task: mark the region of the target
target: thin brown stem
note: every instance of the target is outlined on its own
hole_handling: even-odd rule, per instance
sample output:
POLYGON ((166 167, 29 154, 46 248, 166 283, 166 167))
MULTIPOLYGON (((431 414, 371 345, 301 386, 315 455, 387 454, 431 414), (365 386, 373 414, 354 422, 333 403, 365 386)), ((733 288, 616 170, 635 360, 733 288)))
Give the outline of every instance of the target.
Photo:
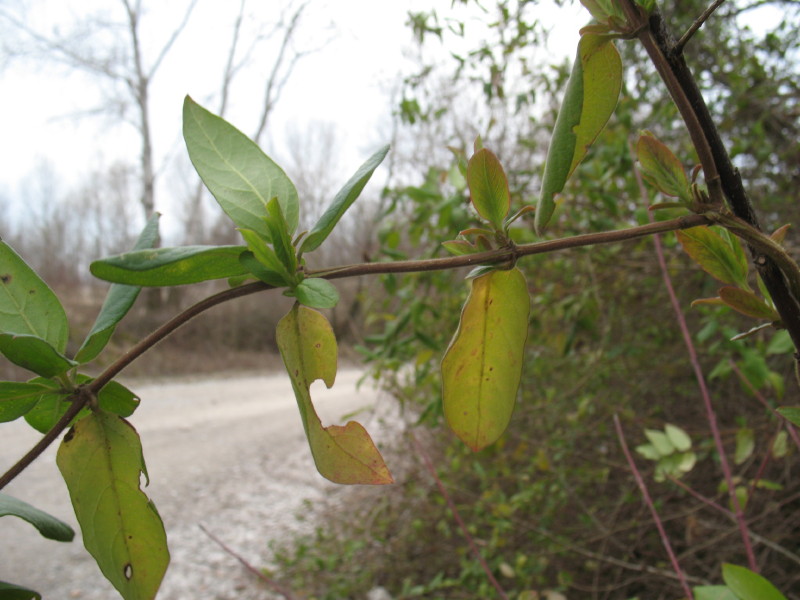
POLYGON ((503 600, 508 600, 508 596, 497 580, 477 547, 473 538, 470 534, 451 497, 443 483, 437 474, 432 461, 414 435, 411 432, 410 437, 414 445, 417 452, 424 462, 426 468, 433 478, 439 490, 446 502, 455 520, 466 539, 471 551, 481 566, 488 579, 503 600))
POLYGON ((624 454, 630 468, 659 533, 663 545, 667 553, 674 571, 677 575, 684 593, 689 600, 692 600, 694 597, 676 556, 673 550, 668 536, 650 495, 647 487, 638 469, 627 445, 618 415, 615 414, 613 418, 616 432, 624 454))
POLYGON ((685 46, 691 38, 725 0, 715 0, 693 23, 676 44, 675 47, 675 52, 682 53, 685 46))
MULTIPOLYGON (((659 233, 711 224, 711 220, 706 215, 688 215, 683 217, 620 230, 579 235, 571 237, 517 246, 468 255, 443 258, 379 263, 354 264, 307 272, 308 276, 335 279, 368 275, 443 270, 480 265, 499 264, 515 260, 520 257, 557 251, 565 249, 612 243, 636 239, 659 233)), ((220 292, 199 302, 172 318, 140 341, 107 368, 84 388, 92 394, 96 394, 125 368, 136 359, 190 320, 218 304, 273 288, 265 283, 257 282, 220 292)), ((72 403, 69 410, 70 418, 62 418, 19 462, 0 478, 0 490, 13 479, 52 443, 87 403, 87 399, 74 394, 70 399, 72 403)))
POLYGON ((260 570, 255 567, 224 543, 201 524, 199 524, 199 528, 210 538, 217 544, 227 553, 237 560, 246 570, 271 587, 274 591, 282 596, 287 600, 294 600, 294 597, 290 590, 275 580, 268 577, 260 570))

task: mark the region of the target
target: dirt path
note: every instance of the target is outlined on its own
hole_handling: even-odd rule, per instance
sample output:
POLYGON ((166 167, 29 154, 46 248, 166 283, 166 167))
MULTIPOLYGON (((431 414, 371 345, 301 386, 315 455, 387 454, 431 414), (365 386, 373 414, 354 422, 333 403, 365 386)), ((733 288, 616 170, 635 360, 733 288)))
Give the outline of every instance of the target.
MULTIPOLYGON (((285 540, 293 533, 312 529, 314 520, 299 521, 296 515, 308 512, 318 500, 334 498, 345 489, 321 478, 315 471, 287 376, 241 377, 133 386, 143 403, 130 420, 140 433, 151 482, 146 491, 156 504, 167 528, 172 558, 158 600, 210 599, 219 600, 252 600, 272 597, 199 529, 200 523, 259 567, 269 562, 269 542, 285 540)), ((68 544, 44 540, 30 525, 14 517, 0 519, 0 579, 40 590, 45 600, 115 600, 119 598, 78 540, 68 544)), ((358 416, 380 447, 386 436, 369 410, 380 400, 378 394, 367 386, 355 391, 360 372, 343 369, 331 391, 318 381, 311 391, 324 424, 343 423, 342 415, 363 409, 368 411, 358 416)), ((54 446, 4 491, 44 509, 77 528, 65 487, 56 468, 54 446)), ((24 423, 3 424, 0 448, 0 469, 4 470, 37 440, 38 435, 24 423)))

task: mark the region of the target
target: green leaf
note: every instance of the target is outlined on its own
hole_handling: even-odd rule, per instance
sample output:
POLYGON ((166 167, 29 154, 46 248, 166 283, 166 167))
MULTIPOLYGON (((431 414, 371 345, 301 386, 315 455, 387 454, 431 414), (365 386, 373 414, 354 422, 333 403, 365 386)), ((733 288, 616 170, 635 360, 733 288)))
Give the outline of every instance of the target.
POLYGON ((462 311, 459 326, 442 360, 443 406, 445 417, 450 427, 463 442, 473 450, 477 451, 495 442, 506 429, 513 411, 522 370, 524 347, 527 336, 530 301, 524 275, 515 268, 510 270, 493 271, 471 281, 471 291, 462 311))
POLYGON ((676 448, 666 433, 656 430, 646 429, 644 432, 648 439, 655 448, 659 455, 663 457, 668 456, 674 453, 676 448))
POLYGON ((312 383, 321 378, 329 389, 333 385, 337 368, 337 347, 335 337, 330 325, 323 315, 311 309, 295 304, 291 311, 278 322, 276 338, 283 361, 290 376, 305 430, 316 466, 321 475, 334 483, 349 484, 388 484, 393 480, 381 456, 363 426, 351 420, 344 426, 332 425, 324 428, 312 404, 309 390, 312 383))
POLYGON ((95 261, 90 266, 90 270, 94 276, 107 281, 139 286, 170 286, 196 283, 208 280, 228 278, 248 273, 239 262, 239 255, 247 248, 240 246, 185 246, 179 247, 133 251, 95 261))
POLYGON ((800 427, 800 407, 778 407, 777 412, 790 422, 797 427, 800 427))
POLYGON ((47 285, 14 251, 7 243, 0 241, 0 332, 12 333, 35 336, 44 340, 58 352, 63 353, 66 349, 69 332, 66 314, 59 300, 47 285))
POLYGON ((290 274, 294 274, 297 269, 297 258, 292 243, 291 236, 288 230, 288 225, 284 217, 279 203, 275 197, 266 205, 268 214, 266 221, 271 234, 272 242, 275 253, 290 274))
POLYGON ((479 250, 475 245, 465 240, 451 240, 442 242, 442 246, 452 254, 457 256, 471 254, 478 252, 479 250))
POLYGON ((637 156, 640 163, 642 175, 649 183, 668 196, 678 197, 685 203, 691 203, 691 195, 689 189, 689 182, 682 165, 668 147, 658 140, 650 132, 644 132, 639 138, 636 147, 637 156))
POLYGON ((588 33, 580 38, 577 54, 557 119, 546 159, 541 192, 535 216, 535 227, 538 234, 542 234, 555 209, 555 196, 562 191, 569 177, 587 153, 588 149, 604 127, 614 110, 621 90, 622 65, 620 56, 610 37, 588 33))
POLYGON ((0 600, 41 600, 41 594, 32 590, 12 584, 6 582, 0 581, 0 600))
MULTIPOLYGON (((94 359, 106 345, 114 332, 116 326, 132 307, 141 289, 137 286, 130 286, 118 284, 112 284, 109 289, 105 300, 90 332, 75 356, 75 360, 82 364, 86 363, 94 359)), ((153 247, 158 239, 158 220, 160 216, 157 212, 148 221, 132 250, 142 250, 153 247)))
POLYGON ((68 524, 25 502, 0 492, 0 517, 9 515, 18 517, 26 521, 35 527, 44 538, 65 542, 70 542, 74 537, 74 531, 68 524))
POLYGON ((36 404, 40 396, 51 388, 41 384, 29 382, 28 383, 14 382, 0 382, 0 422, 8 422, 16 419, 24 415, 32 409, 36 404))
POLYGON ((788 453, 788 435, 786 431, 781 431, 775 436, 771 448, 771 453, 774 459, 779 459, 785 457, 788 453))
POLYGON ((59 353, 48 341, 32 335, 18 335, 11 333, 0 333, 0 352, 10 361, 17 365, 44 377, 54 377, 64 373, 78 364, 59 353))
POLYGON ((502 230, 503 222, 510 209, 510 192, 507 178, 501 163, 491 151, 485 148, 481 148, 473 154, 468 163, 466 176, 472 203, 479 215, 492 224, 495 230, 502 230))
POLYGON ((667 424, 665 427, 665 433, 674 448, 680 452, 687 452, 692 447, 691 439, 687 433, 683 429, 671 424, 667 424))
POLYGON ((57 454, 57 464, 68 487, 72 503, 80 526, 85 547, 94 558, 106 577, 126 600, 153 600, 169 563, 169 555, 163 523, 154 505, 140 489, 140 475, 146 472, 139 438, 134 428, 119 417, 100 410, 77 422, 64 438, 57 454))
POLYGON ((302 281, 293 291, 298 301, 302 304, 311 308, 323 309, 332 308, 339 302, 339 295, 335 286, 325 279, 317 278, 307 278, 302 281))
POLYGON ((581 0, 581 4, 591 13, 592 17, 600 23, 607 24, 613 17, 624 20, 624 13, 614 0, 581 0))
POLYGON ((287 283, 283 275, 274 271, 267 269, 255 256, 252 252, 246 251, 241 254, 239 258, 241 264, 248 272, 267 284, 276 288, 285 287, 287 283))
POLYGON ((725 583, 740 600, 787 600, 785 596, 774 587, 768 580, 744 567, 726 563, 722 565, 722 575, 725 583))
POLYGON ((653 444, 644 444, 636 447, 634 450, 646 459, 656 461, 660 459, 661 455, 653 444))
POLYGON ((329 235, 347 210, 358 197, 376 169, 385 158, 389 150, 388 145, 378 150, 361 165, 354 175, 350 178, 336 195, 331 204, 322 215, 304 240, 300 248, 300 252, 310 252, 319 247, 329 235))
POLYGON ((256 144, 241 132, 221 118, 204 109, 187 96, 183 107, 183 133, 190 158, 196 170, 225 213, 233 220, 237 227, 253 230, 270 242, 270 234, 264 220, 267 202, 273 198, 277 197, 289 227, 290 234, 294 234, 299 222, 299 201, 295 186, 280 167, 264 154, 256 144))
POLYGON ((725 240, 713 230, 705 225, 675 232, 683 248, 706 272, 722 282, 737 285, 746 289, 747 268, 743 268, 737 257, 737 254, 725 240))
POLYGON ((735 594, 726 586, 720 586, 697 586, 693 588, 694 596, 695 600, 739 600, 735 594))
MULTIPOLYGON (((68 408, 70 403, 68 399, 70 392, 56 387, 50 387, 42 394, 34 408, 25 415, 25 419, 33 428, 42 433, 48 432, 63 415, 68 408)), ((124 386, 116 381, 112 381, 105 385, 98 394, 97 399, 98 406, 104 410, 125 417, 130 416, 135 411, 139 404, 139 398, 124 386)), ((77 377, 78 385, 84 385, 92 381, 91 377, 82 374, 77 377)), ((89 409, 85 408, 73 419, 72 424, 91 413, 89 409)), ((35 382, 46 385, 47 380, 40 379, 35 382)))
POLYGON ((761 319, 765 319, 774 322, 780 320, 780 315, 761 298, 757 296, 752 292, 736 287, 730 286, 726 286, 719 289, 718 293, 721 300, 729 307, 744 315, 761 319))
MULTIPOLYGON (((240 229, 240 232, 245 240, 248 248, 255 258, 268 272, 275 273, 279 276, 280 286, 290 286, 294 284, 297 276, 295 273, 289 271, 284 263, 272 248, 253 230, 240 229)), ((244 264, 250 264, 246 258, 244 264)), ((254 271, 253 274, 258 275, 254 271)))

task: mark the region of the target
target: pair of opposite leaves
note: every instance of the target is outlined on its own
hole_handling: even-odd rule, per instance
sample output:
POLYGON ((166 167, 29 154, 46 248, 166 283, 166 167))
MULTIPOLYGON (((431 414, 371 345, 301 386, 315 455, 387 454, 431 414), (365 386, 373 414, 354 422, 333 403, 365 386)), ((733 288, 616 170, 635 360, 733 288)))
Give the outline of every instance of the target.
MULTIPOLYGON (((463 442, 476 451, 494 443, 508 426, 513 410, 522 370, 524 347, 527 335, 530 302, 526 283, 520 269, 515 268, 508 270, 495 270, 474 279, 469 297, 463 308, 458 329, 442 361, 443 409, 449 426, 463 442)), ((333 385, 336 373, 337 345, 331 326, 322 314, 297 303, 289 313, 278 323, 276 336, 279 349, 290 377, 314 460, 320 474, 333 482, 348 484, 385 484, 393 481, 384 461, 363 426, 353 421, 341 426, 323 427, 311 401, 310 385, 321 378, 329 388, 333 385)))

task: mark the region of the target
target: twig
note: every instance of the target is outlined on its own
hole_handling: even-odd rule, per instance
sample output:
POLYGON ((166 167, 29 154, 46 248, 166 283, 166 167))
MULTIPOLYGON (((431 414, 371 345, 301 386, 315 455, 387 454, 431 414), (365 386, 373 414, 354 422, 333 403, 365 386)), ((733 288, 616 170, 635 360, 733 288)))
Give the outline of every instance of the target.
POLYGON ((685 46, 690 39, 711 15, 725 0, 715 0, 694 22, 684 34, 675 46, 675 53, 682 53, 685 46))
MULTIPOLYGON (((683 217, 620 230, 587 234, 506 248, 468 255, 434 259, 355 264, 307 272, 308 276, 335 279, 368 275, 443 270, 486 264, 497 264, 519 257, 593 245, 613 243, 636 239, 659 233, 711 224, 709 218, 703 215, 689 215, 683 217)), ((199 302, 172 318, 135 345, 86 386, 89 392, 96 394, 125 368, 136 359, 180 327, 203 312, 224 302, 274 288, 264 283, 256 282, 220 292, 199 302)), ((15 465, 0 478, 0 490, 19 474, 54 441, 86 404, 86 400, 74 395, 67 399, 73 403, 69 410, 70 417, 60 419, 52 429, 15 465)))
POLYGON ((213 534, 205 528, 202 524, 198 524, 200 529, 226 552, 237 560, 251 573, 270 586, 287 600, 294 600, 295 598, 291 592, 278 582, 266 576, 263 572, 252 565, 241 556, 229 547, 213 534))
POLYGON ((730 360, 730 365, 732 369, 746 387, 766 409, 773 413, 785 427, 789 435, 792 439, 800 451, 800 437, 794 425, 770 405, 761 393, 750 382, 744 375, 733 360, 730 360))
MULTIPOLYGON (((732 472, 727 457, 711 399, 700 363, 693 343, 692 337, 671 282, 659 235, 653 237, 659 265, 672 307, 684 341, 706 411, 706 415, 719 458, 721 467, 737 520, 748 561, 751 570, 757 571, 757 566, 747 526, 741 505, 735 491, 732 472)), ((636 177, 642 192, 646 196, 639 171, 635 169, 636 177)))
POLYGON ((645 502, 649 509, 654 522, 658 530, 663 545, 668 555, 673 568, 688 599, 693 600, 694 596, 684 575, 677 558, 673 550, 668 536, 666 532, 644 481, 638 469, 627 445, 618 415, 615 413, 613 419, 618 438, 627 461, 645 502))
POLYGON ((452 499, 441 480, 438 476, 430 458, 425 451, 414 435, 410 433, 410 438, 416 450, 421 457, 428 471, 434 479, 439 490, 446 502, 455 520, 466 539, 471 551, 479 562, 487 577, 502 599, 508 600, 508 597, 504 590, 494 576, 491 570, 476 545, 457 509, 452 499))

